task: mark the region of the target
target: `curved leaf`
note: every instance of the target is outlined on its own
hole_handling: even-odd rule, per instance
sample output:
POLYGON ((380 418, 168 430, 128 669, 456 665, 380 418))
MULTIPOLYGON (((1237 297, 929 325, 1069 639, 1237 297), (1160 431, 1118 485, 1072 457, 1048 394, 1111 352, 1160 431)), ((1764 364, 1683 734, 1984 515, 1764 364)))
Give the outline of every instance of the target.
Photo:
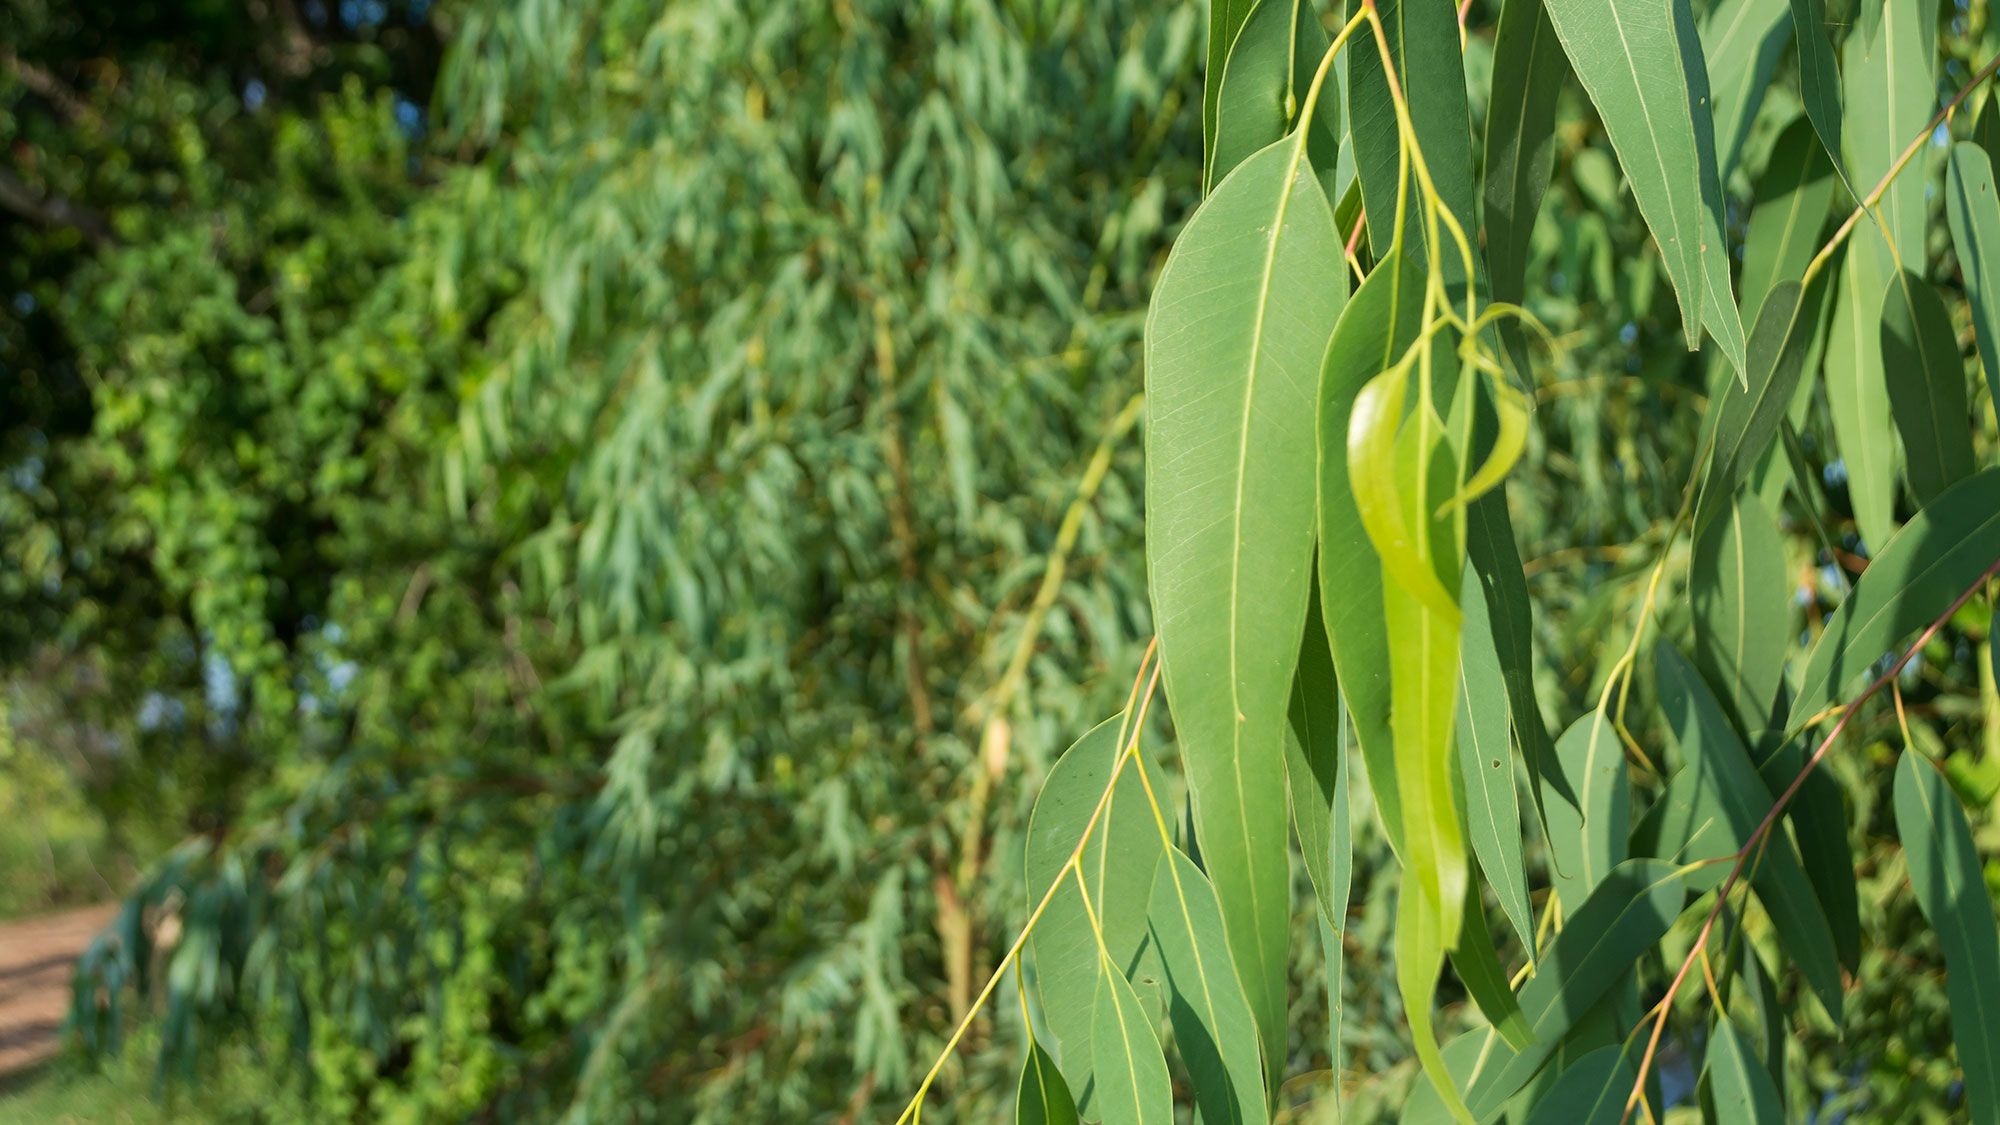
MULTIPOLYGON (((1810 121, 1798 117, 1779 134, 1756 189, 1756 201, 1747 224, 1739 288, 1745 320, 1757 325, 1765 298, 1783 281, 1798 282, 1821 243, 1821 235, 1838 185, 1828 153, 1814 137, 1810 121)), ((1753 328, 1751 354, 1755 352, 1755 332, 1753 328)), ((1757 361, 1750 359, 1754 373, 1757 361)))
POLYGON ((1332 872, 1336 848, 1351 848, 1351 840, 1336 840, 1336 828, 1344 835, 1345 808, 1338 804, 1345 732, 1338 685, 1317 590, 1313 590, 1289 710, 1290 734, 1286 746, 1288 793, 1294 825, 1309 878, 1324 920, 1340 929, 1348 893, 1332 872))
MULTIPOLYGON (((1418 145, 1443 202, 1474 244, 1474 270, 1483 275, 1484 264, 1477 254, 1476 180, 1471 145, 1471 123, 1457 23, 1450 5, 1422 0, 1375 0, 1400 87, 1405 98, 1418 145)), ((1369 240, 1378 256, 1386 256, 1395 235, 1399 134, 1381 53, 1365 42, 1348 53, 1349 128, 1368 221, 1369 240)), ((1421 262, 1426 260, 1426 236, 1413 187, 1406 217, 1404 252, 1421 262)), ((1455 289, 1466 281, 1463 262, 1447 231, 1441 253, 1444 282, 1455 289)))
POLYGON ((1797 45, 1802 95, 1810 121, 1829 157, 1837 159, 1842 152, 1842 98, 1840 74, 1828 35, 1824 0, 1791 0, 1792 18, 1797 45))
POLYGON ((1887 290, 1873 255, 1857 245, 1847 255, 1840 279, 1824 367, 1826 395, 1836 440, 1844 463, 1851 506, 1864 543, 1873 555, 1895 531, 1894 506, 1896 472, 1895 439, 1881 347, 1880 309, 1887 290))
POLYGON ((1148 398, 1146 483, 1148 572, 1167 690, 1191 784, 1196 834, 1226 914, 1232 954, 1266 1041, 1284 1042, 1289 880, 1284 754, 1289 697, 1306 611, 1316 513, 1316 382, 1345 292, 1345 265, 1331 209, 1304 158, 1304 134, 1297 134, 1250 157, 1219 185, 1184 229, 1156 287, 1145 330, 1148 398))
POLYGON ((1690 574, 1695 663, 1719 697, 1739 733, 1750 743, 1773 725, 1773 710, 1783 678, 1785 656, 1791 641, 1791 601, 1781 536, 1775 519, 1752 495, 1741 495, 1695 544, 1690 574))
POLYGON ((1630 799, 1622 748, 1608 718, 1595 709, 1571 725, 1556 742, 1556 754, 1580 801, 1552 801, 1547 804, 1548 836, 1553 861, 1552 884, 1566 909, 1585 900, 1615 865, 1626 859, 1630 820, 1630 799))
MULTIPOLYGON (((1204 173, 1211 187, 1252 154, 1286 136, 1317 65, 1330 42, 1313 4, 1303 0, 1261 0, 1245 19, 1230 50, 1216 106, 1213 136, 1204 173)), ((1320 107, 1338 106, 1330 89, 1322 94, 1320 107)))
POLYGON ((1626 1099, 1637 1079, 1635 1067, 1620 1046, 1605 1046, 1589 1052, 1564 1069, 1547 1091, 1533 1106, 1526 1119, 1527 1125, 1619 1125, 1623 1118, 1626 1099))
POLYGON ((1716 80, 1711 103, 1717 167, 1721 182, 1726 184, 1739 153, 1789 35, 1786 0, 1724 0, 1709 10, 1700 32, 1706 72, 1716 80))
POLYGON ((1986 885, 1981 860, 1960 802, 1941 773, 1913 752, 1905 751, 1897 768, 1894 801, 1897 830, 1909 863, 1912 887, 1920 907, 1937 932, 1944 953, 1953 1036, 1965 1075, 1966 1105, 1971 1120, 1988 1123, 2000 1121, 2000 932, 1996 932, 1995 903, 1986 885))
POLYGON ((1143 1004, 1123 974, 1108 969, 1098 974, 1092 1018, 1092 1051, 1098 1089, 1092 1103, 1094 1114, 1107 1125, 1173 1125, 1173 1111, 1171 1082, 1159 1042, 1143 1004))
POLYGON ((1936 290, 1908 270, 1901 270, 1888 288, 1881 318, 1881 345, 1888 378, 1889 401, 1894 422, 1902 436, 1908 483, 1917 505, 1927 504, 1950 485, 1971 474, 1975 467, 1963 364, 1949 316, 1936 290))
POLYGON ((1954 485, 1921 511, 1878 553, 1828 622, 1809 652, 1792 713, 1798 723, 1858 690, 1873 666, 1898 643, 1934 619, 2000 557, 2000 468, 1988 468, 1954 485))
POLYGON ((1484 593, 1476 571, 1468 566, 1461 592, 1463 623, 1457 731, 1458 768, 1465 784, 1468 834, 1474 852, 1507 917, 1532 955, 1534 947, 1533 915, 1529 903, 1522 850, 1521 823, 1509 732, 1508 703, 1484 593))
POLYGON ((1016 1125, 1077 1125, 1079 1118, 1072 1096, 1053 1058, 1037 1043, 1032 1042, 1018 1083, 1015 1118, 1016 1125))
POLYGON ((1208 32, 1202 110, 1204 157, 1213 150, 1219 97, 1229 53, 1242 26, 1256 4, 1256 0, 1212 0, 1209 6, 1208 32))
MULTIPOLYGON (((1961 142, 1952 146, 1947 175, 1946 210, 1952 239, 1972 311, 1973 324, 1992 404, 2000 408, 2000 192, 1996 192, 1990 153, 1976 144, 1961 142)), ((1980 121, 2000 122, 1990 104, 1980 121)))
POLYGON ((1785 1120, 1782 1102, 1769 1074, 1727 1017, 1719 1014, 1710 1037, 1705 1068, 1709 1096, 1716 1120, 1751 1125, 1762 1123, 1777 1125, 1785 1120))
POLYGON ((1152 933, 1159 946, 1175 1045, 1189 1073, 1197 1111, 1204 1123, 1254 1125, 1268 1121, 1257 1026, 1230 960, 1221 909, 1207 876, 1177 849, 1166 849, 1161 856, 1150 912, 1152 933))
POLYGON ((1820 284, 1802 298, 1796 282, 1785 282, 1775 287, 1761 305, 1749 346, 1746 380, 1725 385, 1718 393, 1719 403, 1710 411, 1714 426, 1713 447, 1704 473, 1694 525, 1698 538, 1716 516, 1726 509, 1736 489, 1766 451, 1789 410, 1816 327, 1820 284))
POLYGON ((1491 94, 1484 145, 1484 191, 1487 262, 1493 299, 1517 303, 1522 300, 1532 231, 1548 184, 1554 160, 1555 111, 1570 69, 1541 0, 1504 0, 1495 34, 1491 94))

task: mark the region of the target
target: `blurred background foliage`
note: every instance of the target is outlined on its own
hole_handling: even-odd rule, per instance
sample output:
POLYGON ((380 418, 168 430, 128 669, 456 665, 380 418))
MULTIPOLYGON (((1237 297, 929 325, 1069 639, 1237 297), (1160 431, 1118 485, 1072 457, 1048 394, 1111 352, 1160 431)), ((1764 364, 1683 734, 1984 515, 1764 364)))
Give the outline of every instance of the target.
MULTIPOLYGON (((873 1120, 900 1103, 1026 915, 1019 851, 1029 803, 1056 752, 1121 702, 1147 637, 1136 416, 1142 310, 1172 233, 1199 196, 1201 5, 1120 0, 683 0, 155 0, 104 11, 46 0, 0 0, 0 849, 7 914, 124 895, 125 911, 83 961, 77 1034, 117 1075, 247 1073, 327 1120, 873 1120)), ((1513 505, 1537 603, 1544 706, 1563 722, 1581 712, 1617 651, 1693 457, 1709 372, 1679 349, 1671 295, 1581 91, 1569 89, 1528 291, 1564 349, 1540 356, 1534 442, 1513 505)), ((1934 952, 1885 838, 1894 716, 1880 716, 1836 766, 1851 795, 1873 942, 1845 1038, 1791 1064, 1795 1083, 1881 1110, 1942 1104, 1945 1005, 1934 952)), ((1393 1112, 1412 1073, 1387 972, 1386 851, 1362 848, 1349 957, 1346 1082, 1358 1118, 1393 1112)), ((1907 687, 1914 738, 1949 756, 1968 797, 1994 801, 2000 749, 1958 737, 1998 711, 1991 672, 1960 647, 1907 687)), ((1836 462, 1784 499, 1802 614, 1816 613, 1861 562, 1836 462), (1821 548, 1803 500, 1847 538, 1821 548)), ((946 1074, 951 1120, 991 1120, 1010 1102, 1021 1015, 1008 1003, 946 1074)), ((1771 140, 1799 111, 1787 55, 1749 129, 1731 186, 1737 245, 1771 140)), ((1315 958, 1301 952, 1290 1104, 1308 1106, 1329 1080, 1315 958)), ((1983 60, 1995 47, 1985 0, 1944 8, 1946 53, 1983 60)), ((1496 4, 1476 1, 1466 50, 1479 128, 1496 4)), ((214 1116, 283 1118, 288 1102, 211 1086, 214 1116)))

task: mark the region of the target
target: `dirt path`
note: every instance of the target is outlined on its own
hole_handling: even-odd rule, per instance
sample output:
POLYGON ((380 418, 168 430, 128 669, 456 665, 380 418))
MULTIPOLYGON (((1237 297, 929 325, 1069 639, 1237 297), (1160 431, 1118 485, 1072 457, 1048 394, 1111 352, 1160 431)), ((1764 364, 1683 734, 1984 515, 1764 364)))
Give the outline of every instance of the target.
POLYGON ((92 939, 116 914, 115 903, 0 924, 0 1079, 46 1060, 58 1050, 63 1019, 68 1011, 73 963, 92 939))

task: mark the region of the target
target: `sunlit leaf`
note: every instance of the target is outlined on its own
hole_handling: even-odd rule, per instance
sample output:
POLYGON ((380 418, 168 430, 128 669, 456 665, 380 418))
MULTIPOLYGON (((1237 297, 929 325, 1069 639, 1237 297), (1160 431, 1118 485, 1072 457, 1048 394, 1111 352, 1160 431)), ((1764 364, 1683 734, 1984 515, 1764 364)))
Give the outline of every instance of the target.
MULTIPOLYGON (((1747 225, 1739 287, 1745 320, 1756 325, 1766 296, 1783 281, 1800 282, 1810 260, 1822 244, 1821 236, 1838 182, 1826 149, 1815 138, 1809 120, 1798 118, 1780 132, 1756 189, 1756 200, 1747 225)), ((1753 328, 1750 353, 1755 354, 1755 332, 1753 328)), ((1757 361, 1750 359, 1754 373, 1757 361)))
POLYGON ((1726 383, 1719 392, 1720 401, 1712 408, 1713 446, 1703 479, 1694 525, 1698 537, 1715 517, 1726 510, 1736 489, 1768 448, 1793 400, 1816 319, 1819 284, 1802 298, 1797 283, 1785 282, 1775 287, 1762 305, 1750 339, 1747 381, 1726 383))
POLYGON ((1935 288, 1906 269, 1888 286, 1881 318, 1881 345, 1886 371, 1896 373, 1887 381, 1892 417, 1901 435, 1910 490, 1917 505, 1927 504, 1947 487, 1969 475, 1975 468, 1963 363, 1949 315, 1935 288))
POLYGON ((1548 838, 1553 860, 1552 883, 1567 911, 1585 900, 1614 866, 1625 859, 1630 825, 1630 796, 1621 744, 1608 716, 1594 710, 1573 723, 1556 742, 1556 754, 1579 799, 1575 804, 1564 799, 1546 803, 1548 838))
POLYGON ((1152 935, 1159 944, 1175 1046, 1191 1078, 1196 1108, 1204 1122, 1257 1125, 1268 1120, 1257 1027, 1231 961, 1220 905, 1206 875, 1176 848, 1162 853, 1150 911, 1152 935))
POLYGON ((1173 1125, 1173 1108, 1171 1082, 1159 1041, 1145 1008, 1124 975, 1108 968, 1098 974, 1092 1018, 1092 1051, 1098 1088, 1091 1109, 1106 1125, 1173 1125))
POLYGON ((1749 1125, 1778 1125, 1785 1120, 1782 1102, 1770 1076, 1725 1014, 1718 1016, 1709 1039, 1705 1070, 1708 1095, 1716 1120, 1749 1125))
MULTIPOLYGON (((2000 405, 2000 193, 1996 192, 1990 153, 1979 146, 1962 141, 1952 147, 1948 168, 1945 211, 1972 312, 1973 327, 1992 402, 2000 405)), ((1989 108, 1980 120, 1991 120, 2000 127, 2000 118, 1989 108)))
POLYGON ((1605 1046, 1589 1052, 1565 1068, 1545 1094, 1537 1100, 1526 1119, 1527 1125, 1619 1125, 1624 1116, 1625 1102, 1637 1079, 1635 1065, 1619 1046, 1605 1046))
POLYGON ((1306 612, 1316 514, 1314 390, 1345 292, 1346 273, 1331 209, 1304 158, 1304 135, 1296 134, 1253 155, 1221 182, 1184 229, 1156 287, 1147 321, 1147 559, 1167 691, 1193 793, 1195 831, 1230 929, 1230 947, 1265 1039, 1284 1042, 1290 889, 1284 758, 1288 703, 1306 612))
POLYGON ((1897 767, 1894 794, 1896 827, 1909 864, 1911 885, 1917 902, 1936 931, 1944 954, 1953 1037, 1964 1076, 1968 1119, 1986 1123, 2000 1121, 2000 932, 1996 932, 1996 906, 1983 874, 1981 857, 1959 799, 1942 774, 1916 752, 1905 750, 1897 767))
POLYGON ((1509 921, 1531 953, 1534 947, 1533 915, 1529 905, 1522 851, 1521 826, 1508 717, 1508 702, 1485 595, 1476 572, 1468 566, 1461 592, 1461 607, 1464 615, 1457 728, 1458 767, 1465 786, 1468 834, 1473 850, 1509 921))
POLYGON ((1825 390, 1836 440, 1844 464, 1851 505, 1861 536, 1871 554, 1877 553, 1894 532, 1894 502, 1896 491, 1896 436, 1891 414, 1881 343, 1881 306, 1888 288, 1873 255, 1861 246, 1848 253, 1837 289, 1832 326, 1824 362, 1825 390))
POLYGON ((1695 662, 1745 740, 1753 740, 1772 726, 1773 710, 1784 674, 1784 659, 1792 638, 1790 584, 1787 580, 1783 544, 1776 521, 1753 496, 1743 494, 1697 540, 1690 568, 1695 662))
POLYGON ((1052 1057, 1037 1043, 1031 1043, 1017 1087, 1015 1125, 1076 1125, 1079 1119, 1077 1110, 1070 1092, 1052 1057))

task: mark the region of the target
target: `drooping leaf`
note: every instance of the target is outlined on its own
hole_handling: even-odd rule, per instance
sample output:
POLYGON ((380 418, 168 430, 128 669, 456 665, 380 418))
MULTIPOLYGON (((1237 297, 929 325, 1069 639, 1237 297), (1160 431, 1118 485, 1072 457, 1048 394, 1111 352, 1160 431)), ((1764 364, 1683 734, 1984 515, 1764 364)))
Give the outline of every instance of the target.
POLYGON ((1161 1047, 1143 1003, 1123 974, 1108 966, 1098 975, 1092 1017, 1092 1048, 1097 1087, 1091 1111, 1107 1125, 1173 1125, 1173 1108, 1171 1082, 1161 1047))
POLYGON ((1971 474, 1975 467, 1963 362, 1946 308, 1935 289, 1906 268, 1889 284, 1881 317, 1881 339, 1892 417, 1902 437, 1907 476, 1913 498, 1919 506, 1930 502, 1948 486, 1971 474))
POLYGON ((1968 1120, 1984 1123, 2000 1122, 2000 931, 1996 931, 1996 905, 1984 878, 1981 859, 1960 801, 1941 772, 1915 752, 1905 750, 1897 768, 1893 798, 1897 828, 1908 862, 1915 899, 1937 933, 1944 954, 1953 1039, 1964 1075, 1968 1120))
POLYGON ((1726 0, 1710 9, 1699 30, 1706 72, 1712 79, 1711 107, 1718 172, 1724 185, 1737 161, 1741 145, 1757 112, 1790 32, 1785 0, 1726 0))
POLYGON ((1052 1057, 1037 1043, 1031 1043, 1018 1084, 1015 1117, 1016 1125, 1077 1125, 1079 1118, 1071 1093, 1052 1057))
POLYGON ((1517 1050, 1530 1050, 1532 1039, 1523 1014, 1498 956, 1497 946, 1488 927, 1476 882, 1468 882, 1461 931, 1457 942, 1449 953, 1450 961, 1479 1010, 1510 1046, 1517 1050))
MULTIPOLYGON (((1953 145, 1948 167, 1946 201, 1948 223, 1972 312, 1974 331, 1992 402, 2000 405, 2000 192, 1996 192, 1990 152, 1976 145, 1963 142, 1953 145)), ((1980 119, 2000 123, 1990 106, 1980 119)))
POLYGON ((1293 687, 1286 755, 1289 800, 1295 829, 1318 906, 1326 920, 1339 929, 1345 910, 1346 890, 1337 885, 1332 869, 1336 846, 1351 848, 1351 841, 1334 841, 1335 821, 1344 819, 1345 809, 1336 804, 1344 760, 1344 732, 1339 687, 1322 617, 1320 597, 1315 588, 1312 594, 1293 687))
MULTIPOLYGON (((1417 141, 1444 204, 1473 242, 1475 272, 1483 275, 1484 265, 1477 255, 1476 189, 1465 78, 1454 11, 1447 5, 1414 0, 1376 0, 1399 87, 1407 102, 1417 141)), ((1369 237, 1378 257, 1385 256, 1395 234, 1399 136, 1381 53, 1366 42, 1348 53, 1349 126, 1368 220, 1369 237)), ((1418 262, 1426 261, 1426 241, 1413 183, 1406 218, 1405 251, 1418 262)), ((1446 232, 1440 249, 1443 279, 1455 292, 1467 279, 1457 246, 1446 232)))
POLYGON ((1691 604, 1694 628, 1693 658, 1745 740, 1753 740, 1772 726, 1773 710, 1783 678, 1785 654, 1791 641, 1791 608, 1782 541, 1776 521, 1752 495, 1742 494, 1696 543, 1691 568, 1691 604))
POLYGON ((1792 712, 1796 725, 1857 691, 1874 665, 1898 643, 1933 620, 2000 557, 2000 468, 1987 468, 1954 485, 1918 513, 1879 552, 1832 616, 1809 652, 1792 712))
POLYGON ((1826 154, 1837 160, 1842 153, 1842 88, 1837 64, 1828 35, 1824 0, 1790 0, 1799 62, 1801 90, 1807 114, 1826 154))
MULTIPOLYGON (((1756 200, 1747 225, 1739 287, 1744 318, 1755 326, 1767 295, 1783 281, 1800 282, 1810 260, 1821 246, 1821 236, 1837 185, 1830 156, 1814 136, 1809 121, 1800 117, 1787 126, 1775 141, 1766 167, 1757 184, 1756 200)), ((1755 332, 1753 327, 1751 351, 1754 356, 1755 332)))
POLYGON ((1391 847, 1401 856, 1405 847, 1390 728, 1389 640, 1383 611, 1381 563, 1362 523, 1349 480, 1347 437, 1354 400, 1364 385, 1400 357, 1421 328, 1423 267, 1406 254, 1381 261, 1348 301, 1325 354, 1319 386, 1318 435, 1319 595, 1333 657, 1382 825, 1391 847))
POLYGON ((1725 1014, 1718 1014, 1708 1044, 1705 1075, 1715 1120, 1750 1125, 1778 1125, 1785 1120, 1782 1102, 1769 1074, 1725 1014))
POLYGON ((1493 642, 1507 690, 1511 728, 1529 775, 1531 795, 1539 813, 1544 803, 1544 785, 1574 803, 1576 799, 1569 780, 1562 770, 1536 694, 1533 676, 1533 620, 1526 580, 1503 488, 1476 499, 1467 510, 1468 557, 1479 575, 1485 596, 1493 642))
MULTIPOLYGON (((1848 832, 1850 817, 1841 786, 1823 767, 1810 774, 1786 811, 1786 820, 1792 827, 1806 871, 1831 930, 1840 962, 1852 972, 1858 972, 1861 961, 1861 931, 1854 855, 1848 832)), ((1799 776, 1816 741, 1799 736, 1782 742, 1757 764, 1768 792, 1781 793, 1799 776)))
POLYGON ((1526 1119, 1527 1125, 1619 1125, 1624 1115, 1625 1101, 1637 1079, 1635 1065, 1618 1046, 1606 1046, 1592 1050, 1565 1068, 1545 1094, 1536 1102, 1526 1119))
POLYGON ((1263 1035, 1284 1042, 1287 932, 1290 920, 1284 750, 1291 685, 1306 613, 1316 512, 1314 389, 1345 291, 1346 273, 1331 209, 1304 159, 1305 135, 1296 133, 1249 158, 1219 184, 1182 233, 1157 285, 1147 319, 1147 558, 1167 691, 1192 789, 1195 831, 1229 924, 1231 950, 1263 1035))
POLYGON ((1820 284, 1802 298, 1797 283, 1787 281, 1775 287, 1761 306, 1749 346, 1747 382, 1727 383, 1718 392, 1721 401, 1712 408, 1713 446, 1702 481, 1694 525, 1698 538, 1717 515, 1726 510, 1736 489, 1766 451, 1785 418, 1799 380, 1815 326, 1820 284))
POLYGON ((1862 537, 1871 554, 1878 552, 1895 530, 1894 507, 1896 472, 1895 439, 1881 346, 1880 310, 1887 288, 1872 254, 1857 246, 1847 256, 1838 287, 1831 333, 1825 357, 1825 390, 1835 437, 1845 466, 1851 507, 1862 537))
MULTIPOLYGON (((1123 971, 1131 971, 1146 939, 1145 910, 1152 897, 1152 882, 1162 844, 1137 772, 1144 758, 1120 772, 1110 805, 1100 814, 1080 861, 1085 883, 1092 891, 1091 908, 1102 921, 1106 947, 1123 971)), ((1072 877, 1066 877, 1030 936, 1036 987, 1067 1085, 1087 1107, 1092 1096, 1091 1016, 1074 998, 1095 990, 1101 960, 1083 899, 1072 877)), ((1110 783, 1123 721, 1113 717, 1087 732, 1059 759, 1044 782, 1029 821, 1025 862, 1029 901, 1038 902, 1068 862, 1110 783)))
POLYGON ((1529 904, 1522 849, 1521 824, 1508 719, 1508 702, 1485 597, 1477 572, 1468 566, 1461 591, 1461 605, 1464 615, 1459 675, 1460 679, 1457 731, 1458 767, 1465 786, 1468 835, 1475 855, 1504 912, 1532 955, 1534 947, 1533 915, 1529 904))
POLYGON ((1519 303, 1523 297, 1531 234, 1547 188, 1554 158, 1556 107, 1570 68, 1540 0, 1504 0, 1495 34, 1491 98, 1484 145, 1484 191, 1487 263, 1493 300, 1519 303))
POLYGON ((1438 978, 1448 945, 1439 912, 1430 895, 1407 868, 1399 889, 1394 948, 1396 979, 1421 1069, 1452 1119, 1469 1123, 1472 1119, 1444 1061, 1437 1040, 1432 1009, 1438 978))
MULTIPOLYGON (((1654 854, 1686 863, 1719 858, 1740 850, 1770 810, 1775 799, 1697 671, 1669 642, 1661 641, 1656 650, 1656 672, 1661 705, 1684 761, 1655 815, 1648 816, 1648 827, 1658 834, 1650 841, 1654 854)), ((1791 839, 1781 831, 1772 831, 1745 869, 1745 878, 1771 916, 1782 946, 1804 973, 1817 998, 1838 1024, 1842 1003, 1839 958, 1829 924, 1791 839)))
MULTIPOLYGON (((1245 19, 1230 50, 1216 107, 1213 141, 1209 148, 1205 172, 1210 189, 1250 155, 1284 137, 1291 129, 1302 98, 1330 41, 1312 3, 1301 0, 1260 0, 1245 19)), ((1337 107, 1339 99, 1323 93, 1318 105, 1337 107)))
POLYGON ((1642 214, 1658 245, 1682 312, 1685 338, 1691 350, 1699 346, 1702 329, 1709 328, 1738 373, 1744 371, 1744 340, 1736 306, 1729 293, 1727 253, 1720 236, 1720 190, 1715 171, 1712 124, 1705 113, 1692 112, 1707 94, 1707 73, 1694 39, 1688 5, 1682 0, 1666 5, 1637 0, 1545 0, 1552 23, 1577 75, 1602 118, 1642 214))
POLYGON ((1209 6, 1208 28, 1202 109, 1204 156, 1213 151, 1219 98, 1229 53, 1242 26, 1258 0, 1214 0, 1209 6))
MULTIPOLYGON (((1889 171, 1906 147, 1924 130, 1937 105, 1933 75, 1936 62, 1934 4, 1923 2, 1860 6, 1864 21, 1844 42, 1844 68, 1846 165, 1857 191, 1870 191, 1889 171)), ((1924 198, 1926 186, 1925 155, 1920 149, 1913 163, 1886 188, 1877 207, 1882 223, 1864 222, 1855 229, 1857 247, 1872 250, 1878 269, 1875 275, 1886 284, 1897 264, 1884 235, 1893 240, 1903 262, 1922 261, 1927 209, 1924 198)))
POLYGON ((1151 907, 1151 931, 1159 947, 1175 1044, 1190 1077, 1197 1111, 1204 1122, 1258 1125, 1268 1120, 1257 1026, 1230 959, 1221 908, 1207 877, 1178 848, 1162 851, 1151 907))
POLYGON ((1626 778, 1623 752, 1608 716, 1596 709, 1573 723, 1556 742, 1556 754, 1580 801, 1550 801, 1547 805, 1548 839, 1553 861, 1552 883, 1566 911, 1585 900, 1614 866, 1625 859, 1630 826, 1630 793, 1626 778))

